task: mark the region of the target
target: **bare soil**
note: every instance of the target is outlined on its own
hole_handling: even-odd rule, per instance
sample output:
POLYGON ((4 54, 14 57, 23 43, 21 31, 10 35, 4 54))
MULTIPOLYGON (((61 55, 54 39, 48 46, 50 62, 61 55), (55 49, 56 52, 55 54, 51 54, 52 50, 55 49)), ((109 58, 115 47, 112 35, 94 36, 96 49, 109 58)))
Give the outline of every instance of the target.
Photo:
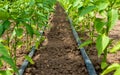
POLYGON ((50 23, 50 27, 51 26, 49 30, 45 31, 45 35, 46 39, 43 43, 42 45, 37 51, 33 59, 35 63, 34 65, 29 65, 24 75, 88 75, 88 73, 86 69, 85 65, 79 50, 77 47, 76 43, 71 30, 68 20, 65 18, 67 17, 64 10, 63 10, 59 4, 58 3, 55 7, 55 11, 53 15, 51 15, 50 23))

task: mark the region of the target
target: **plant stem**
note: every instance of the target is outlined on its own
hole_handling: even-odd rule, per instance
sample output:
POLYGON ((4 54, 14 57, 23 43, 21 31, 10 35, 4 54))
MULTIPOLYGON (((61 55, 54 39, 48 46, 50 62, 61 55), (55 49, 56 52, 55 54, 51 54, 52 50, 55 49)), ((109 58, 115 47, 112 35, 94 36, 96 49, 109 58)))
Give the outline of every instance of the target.
POLYGON ((16 53, 17 41, 17 36, 15 34, 15 37, 14 42, 15 40, 14 47, 14 53, 15 65, 16 63, 16 53))
POLYGON ((28 51, 28 33, 27 31, 26 38, 27 38, 26 43, 26 47, 28 51))

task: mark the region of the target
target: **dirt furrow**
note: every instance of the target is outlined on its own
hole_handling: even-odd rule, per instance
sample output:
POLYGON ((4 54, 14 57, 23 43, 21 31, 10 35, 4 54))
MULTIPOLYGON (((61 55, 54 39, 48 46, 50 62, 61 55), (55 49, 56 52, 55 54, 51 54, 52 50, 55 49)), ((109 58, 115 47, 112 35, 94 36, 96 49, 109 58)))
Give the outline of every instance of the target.
POLYGON ((35 62, 35 64, 33 65, 29 65, 24 75, 88 75, 85 65, 79 50, 78 49, 74 38, 68 21, 66 17, 67 17, 64 10, 63 10, 59 4, 56 4, 55 9, 55 10, 54 14, 51 15, 50 24, 50 29, 46 31, 45 30, 45 35, 46 39, 45 40, 42 44, 42 45, 36 53, 33 59, 35 62))

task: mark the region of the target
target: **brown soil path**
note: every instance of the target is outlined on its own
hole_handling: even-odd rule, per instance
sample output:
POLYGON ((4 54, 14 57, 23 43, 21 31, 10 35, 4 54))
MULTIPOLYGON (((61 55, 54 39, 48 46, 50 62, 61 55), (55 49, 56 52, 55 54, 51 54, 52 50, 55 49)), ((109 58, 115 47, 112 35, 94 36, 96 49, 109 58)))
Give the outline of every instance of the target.
POLYGON ((35 62, 35 64, 33 65, 29 65, 29 66, 26 71, 24 75, 88 75, 87 70, 86 70, 84 62, 80 53, 78 49, 71 30, 70 27, 68 20, 66 18, 66 14, 63 12, 65 12, 58 3, 55 7, 55 12, 51 17, 51 23, 50 21, 51 26, 50 30, 46 31, 45 33, 46 39, 43 43, 39 50, 38 49, 33 59, 35 62))

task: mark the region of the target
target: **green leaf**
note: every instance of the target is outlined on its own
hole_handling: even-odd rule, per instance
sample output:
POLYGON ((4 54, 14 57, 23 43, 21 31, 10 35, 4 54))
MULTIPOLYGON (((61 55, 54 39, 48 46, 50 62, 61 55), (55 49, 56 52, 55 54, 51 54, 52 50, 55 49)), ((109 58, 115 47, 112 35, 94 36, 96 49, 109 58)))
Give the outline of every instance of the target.
POLYGON ((101 68, 104 69, 109 65, 105 62, 102 62, 101 64, 101 68))
POLYGON ((17 49, 19 49, 23 44, 23 42, 22 41, 18 41, 17 44, 17 49))
POLYGON ((4 26, 0 25, 0 38, 2 36, 3 32, 3 27, 4 26))
POLYGON ((73 8, 76 7, 77 8, 81 6, 83 5, 80 3, 83 3, 78 0, 75 0, 73 4, 73 8))
POLYGON ((98 51, 98 56, 100 56, 103 52, 109 43, 109 37, 104 34, 103 35, 99 35, 97 38, 96 43, 96 47, 98 51))
POLYGON ((115 6, 116 8, 120 7, 120 1, 118 0, 116 0, 116 4, 114 4, 114 8, 115 6))
POLYGON ((9 20, 6 20, 3 24, 4 30, 5 30, 9 28, 11 23, 9 20))
POLYGON ((120 66, 118 63, 113 63, 115 64, 110 65, 108 68, 103 71, 101 75, 104 75, 109 73, 119 68, 120 66))
POLYGON ((92 40, 88 40, 86 41, 79 46, 79 48, 81 48, 88 45, 92 43, 92 40))
POLYGON ((13 75, 11 72, 11 70, 3 70, 5 71, 0 71, 0 75, 13 75))
POLYGON ((45 39, 45 37, 43 36, 39 36, 37 39, 36 44, 35 42, 35 47, 37 50, 39 46, 45 39))
POLYGON ((30 1, 29 5, 32 6, 36 3, 35 2, 34 0, 30 0, 30 1))
POLYGON ((0 44, 0 55, 3 55, 9 57, 9 55, 8 51, 1 42, 0 44))
POLYGON ((35 44, 35 49, 39 49, 38 48, 40 44, 39 41, 36 41, 35 44))
POLYGON ((0 69, 3 65, 3 63, 1 59, 0 60, 0 69))
POLYGON ((9 13, 5 10, 0 10, 0 20, 5 20, 9 18, 9 13))
POLYGON ((120 75, 120 66, 114 73, 114 75, 120 75))
POLYGON ((103 2, 99 2, 99 4, 97 4, 97 7, 99 11, 103 10, 107 8, 109 4, 109 2, 105 2, 107 1, 103 2))
POLYGON ((79 8, 79 12, 80 16, 84 16, 84 15, 89 13, 90 12, 94 9, 95 9, 95 6, 89 6, 85 7, 81 7, 79 8))
POLYGON ((89 15, 90 17, 94 17, 95 15, 94 11, 92 12, 90 12, 89 15))
POLYGON ((16 33, 17 37, 21 37, 23 34, 23 29, 22 28, 18 28, 17 30, 16 28, 16 33))
POLYGON ((34 32, 32 27, 30 25, 26 24, 25 26, 26 26, 27 33, 30 34, 30 35, 33 39, 33 36, 34 32))
POLYGON ((118 20, 118 10, 116 9, 111 9, 108 13, 108 23, 107 27, 108 25, 108 30, 111 30, 114 26, 115 25, 117 20, 118 20))
POLYGON ((101 21, 103 20, 99 18, 96 18, 94 23, 95 25, 95 27, 98 33, 99 33, 103 30, 105 23, 101 21))
POLYGON ((85 0, 83 3, 84 6, 88 5, 90 2, 90 0, 85 0))
POLYGON ((0 39, 0 43, 4 41, 1 37, 0 39))
POLYGON ((41 36, 40 35, 40 33, 37 29, 35 32, 34 30, 34 33, 36 36, 37 37, 41 36))
POLYGON ((15 64, 12 58, 11 57, 1 56, 0 58, 10 65, 13 69, 16 73, 17 71, 17 69, 15 64))
POLYGON ((7 30, 10 26, 11 22, 9 20, 5 20, 3 24, 1 25, 0 26, 0 37, 1 37, 3 33, 4 35, 5 30, 7 30))
POLYGON ((25 58, 27 60, 32 64, 34 64, 34 62, 31 57, 30 57, 26 55, 25 58))
POLYGON ((117 42, 119 43, 115 45, 109 52, 113 53, 114 52, 118 52, 116 51, 120 49, 120 42, 117 42))

